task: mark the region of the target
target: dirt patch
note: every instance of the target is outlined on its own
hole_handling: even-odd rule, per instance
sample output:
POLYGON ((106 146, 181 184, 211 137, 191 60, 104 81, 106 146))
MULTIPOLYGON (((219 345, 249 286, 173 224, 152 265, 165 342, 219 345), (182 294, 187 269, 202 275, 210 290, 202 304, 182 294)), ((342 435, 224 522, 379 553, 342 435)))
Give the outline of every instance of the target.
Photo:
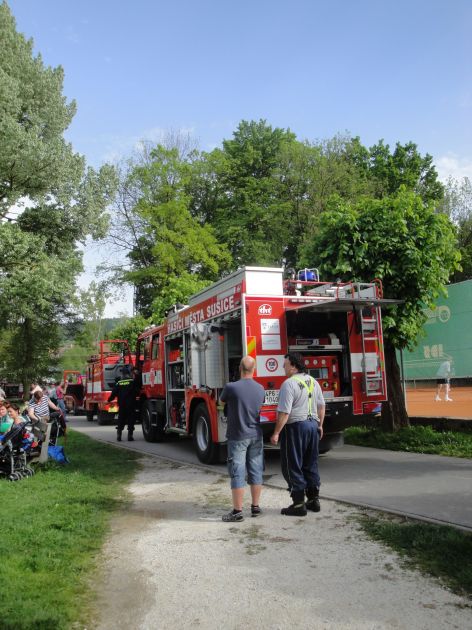
POLYGON ((229 503, 230 491, 225 477, 187 466, 168 468, 165 461, 145 458, 143 468, 132 485, 133 503, 125 513, 117 517, 105 548, 102 581, 97 586, 100 614, 93 627, 102 630, 132 629, 157 630, 170 628, 241 629, 251 626, 263 629, 301 628, 355 630, 394 628, 436 629, 469 627, 470 618, 469 601, 452 594, 436 582, 403 567, 397 556, 364 536, 354 517, 359 511, 328 501, 323 502, 320 514, 309 513, 305 519, 280 516, 280 508, 288 504, 285 490, 264 489, 261 501, 264 513, 256 519, 250 517, 246 497, 245 521, 235 524, 225 524, 220 520, 229 503))

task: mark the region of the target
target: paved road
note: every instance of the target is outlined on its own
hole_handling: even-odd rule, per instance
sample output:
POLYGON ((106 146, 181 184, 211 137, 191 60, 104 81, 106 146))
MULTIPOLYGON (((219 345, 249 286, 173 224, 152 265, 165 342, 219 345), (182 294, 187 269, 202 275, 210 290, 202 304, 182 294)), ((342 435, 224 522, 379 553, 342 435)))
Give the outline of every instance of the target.
MULTIPOLYGON (((338 500, 439 523, 449 523, 472 531, 472 460, 382 450, 353 446, 343 446, 320 458, 320 472, 322 480, 321 497, 338 500)), ((135 433, 135 441, 117 443, 115 429, 111 426, 102 427, 78 417, 70 419, 69 426, 98 440, 110 443, 151 455, 166 457, 176 461, 201 465, 194 453, 192 442, 184 437, 160 444, 146 443, 139 426, 135 433)), ((266 452, 265 482, 278 488, 286 486, 280 471, 278 450, 271 449, 266 452)), ((224 465, 206 467, 215 470, 224 471, 224 465)))

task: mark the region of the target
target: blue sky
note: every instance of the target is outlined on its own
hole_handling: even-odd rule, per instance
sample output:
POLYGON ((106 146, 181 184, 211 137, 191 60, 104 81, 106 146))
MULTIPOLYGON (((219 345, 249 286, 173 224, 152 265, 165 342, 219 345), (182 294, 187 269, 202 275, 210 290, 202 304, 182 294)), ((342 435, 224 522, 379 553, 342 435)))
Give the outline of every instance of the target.
POLYGON ((77 100, 78 112, 66 136, 93 166, 129 155, 141 139, 157 140, 164 131, 184 129, 196 136, 202 149, 212 149, 231 135, 241 119, 266 119, 271 125, 291 128, 299 139, 315 140, 347 131, 369 146, 381 138, 392 144, 411 140, 433 156, 441 176, 472 177, 472 0, 197 0, 113 0, 9 0, 19 31, 34 39, 35 47, 48 65, 64 67, 66 96, 77 100))

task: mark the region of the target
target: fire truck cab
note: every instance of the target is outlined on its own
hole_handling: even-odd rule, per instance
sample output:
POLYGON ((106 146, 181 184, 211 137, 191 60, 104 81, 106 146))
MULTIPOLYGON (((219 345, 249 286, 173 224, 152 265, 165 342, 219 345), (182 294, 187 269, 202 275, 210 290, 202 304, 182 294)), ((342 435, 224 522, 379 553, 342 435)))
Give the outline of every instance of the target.
POLYGON ((224 384, 238 379, 240 359, 247 354, 256 360, 255 378, 267 390, 260 420, 266 437, 272 433, 280 387, 286 378, 283 367, 285 353, 301 352, 308 372, 319 381, 326 401, 326 416, 320 450, 324 452, 343 443, 342 430, 353 423, 353 417, 372 413, 386 397, 386 387, 382 335, 381 306, 390 301, 382 300, 381 283, 329 283, 320 281, 316 270, 308 269, 292 273, 284 280, 284 270, 279 268, 244 267, 191 297, 187 306, 177 305, 170 310, 164 324, 147 328, 138 338, 136 355, 143 382, 140 402, 143 432, 146 441, 160 441, 170 432, 193 436, 197 455, 206 464, 219 461, 226 438, 226 417, 218 399, 224 384))
POLYGON ((98 354, 91 356, 87 363, 85 407, 87 420, 91 422, 96 414, 98 423, 102 425, 113 421, 118 410, 117 400, 108 403, 108 399, 115 382, 123 377, 124 370, 130 370, 134 364, 128 341, 119 339, 100 340, 98 354))

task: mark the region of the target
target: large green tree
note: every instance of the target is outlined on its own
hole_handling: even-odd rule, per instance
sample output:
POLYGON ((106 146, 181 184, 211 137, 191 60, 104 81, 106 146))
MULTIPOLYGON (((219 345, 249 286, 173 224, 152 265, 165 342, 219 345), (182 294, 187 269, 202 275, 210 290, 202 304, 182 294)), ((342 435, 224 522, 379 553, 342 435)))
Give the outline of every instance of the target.
POLYGON ((214 150, 211 156, 206 156, 207 163, 213 170, 208 169, 205 174, 207 189, 205 219, 211 221, 219 241, 227 245, 231 253, 234 266, 257 264, 265 265, 282 264, 289 239, 291 214, 289 205, 280 193, 279 180, 274 176, 280 171, 283 151, 295 141, 295 135, 288 130, 271 127, 265 120, 255 121, 241 121, 231 139, 223 140, 223 148, 214 150))
POLYGON ((301 263, 309 264, 315 255, 326 277, 338 277, 344 280, 368 281, 377 278, 381 279, 385 298, 400 299, 402 304, 388 309, 383 315, 386 366, 388 379, 388 405, 383 405, 382 416, 385 427, 394 428, 408 424, 408 416, 405 407, 395 350, 413 345, 425 322, 424 305, 431 307, 457 266, 460 256, 457 250, 455 229, 446 215, 435 212, 434 204, 426 204, 420 196, 402 187, 397 194, 379 199, 365 198, 356 203, 347 203, 340 199, 332 200, 332 207, 321 215, 319 232, 310 244, 306 246, 301 263))
POLYGON ((61 341, 60 322, 66 318, 69 310, 70 296, 74 291, 76 274, 81 270, 81 261, 79 256, 60 257, 49 254, 43 236, 24 232, 15 224, 1 224, 0 229, 0 320, 6 331, 7 342, 4 348, 3 369, 4 375, 11 380, 23 382, 25 392, 31 380, 51 375, 57 363, 57 349, 61 341))
POLYGON ((191 214, 191 196, 189 192, 193 170, 193 155, 181 156, 178 147, 168 147, 158 145, 148 152, 143 162, 125 169, 116 205, 118 220, 110 238, 126 255, 129 262, 128 268, 115 269, 121 279, 134 285, 137 311, 145 317, 153 317, 156 322, 163 318, 164 313, 173 303, 186 301, 190 295, 215 280, 231 266, 231 259, 226 247, 218 242, 213 227, 191 214))
MULTIPOLYGON (((338 134, 332 138, 311 142, 293 142, 284 146, 279 167, 274 176, 278 182, 278 193, 285 203, 289 228, 287 235, 285 254, 285 263, 293 268, 298 261, 299 253, 305 242, 310 241, 317 232, 320 214, 326 210, 333 195, 337 195, 346 200, 353 201, 372 192, 372 185, 368 175, 367 163, 368 149, 362 146, 358 138, 352 138, 348 135, 338 134)), ((310 266, 316 266, 317 261, 313 260, 310 266)))
POLYGON ((65 141, 63 134, 70 124, 76 110, 75 102, 67 102, 62 92, 64 75, 62 67, 52 68, 45 66, 40 55, 33 56, 33 42, 16 31, 15 21, 5 1, 0 6, 0 216, 4 216, 21 197, 26 196, 32 200, 43 200, 47 194, 60 188, 64 182, 72 182, 78 185, 84 169, 84 159, 73 151, 71 145, 65 141))
POLYGON ((60 327, 73 313, 76 280, 82 269, 82 254, 77 245, 89 236, 95 238, 104 237, 108 220, 105 209, 114 192, 116 181, 114 169, 105 165, 98 172, 85 168, 85 160, 64 140, 64 132, 70 124, 76 109, 74 102, 68 103, 63 94, 63 69, 45 67, 40 55, 33 56, 33 42, 16 31, 15 22, 7 5, 4 1, 0 6, 0 217, 15 222, 11 225, 0 222, 0 292, 1 298, 0 321, 11 343, 7 362, 8 376, 24 379, 44 376, 53 368, 61 340, 60 327), (22 207, 20 217, 15 203, 22 207))

